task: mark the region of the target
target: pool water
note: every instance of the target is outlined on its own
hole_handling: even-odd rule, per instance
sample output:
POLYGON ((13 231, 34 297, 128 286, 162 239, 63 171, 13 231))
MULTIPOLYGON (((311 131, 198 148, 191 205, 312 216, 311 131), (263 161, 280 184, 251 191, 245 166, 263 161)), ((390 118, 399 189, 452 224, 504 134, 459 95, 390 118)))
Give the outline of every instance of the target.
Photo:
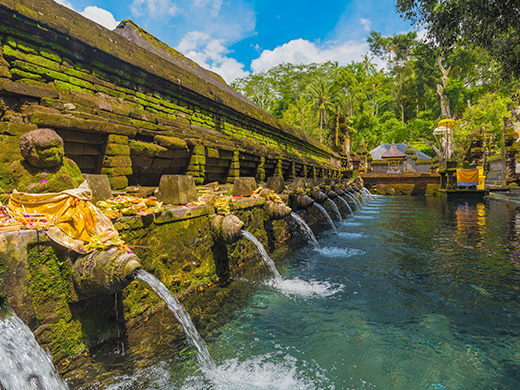
POLYGON ((168 331, 176 320, 171 316, 154 322, 138 331, 148 348, 143 352, 113 348, 94 357, 103 369, 94 364, 75 382, 68 379, 72 388, 85 389, 285 389, 389 389, 520 389, 520 212, 513 206, 495 202, 473 203, 450 201, 436 197, 383 197, 375 196, 352 215, 344 215, 343 222, 337 222, 337 234, 331 230, 317 234, 321 249, 314 249, 311 243, 303 248, 284 248, 270 254, 283 278, 281 283, 274 281, 268 272, 260 275, 235 281, 236 298, 224 300, 215 315, 197 318, 201 333, 217 366, 214 370, 202 372, 197 366, 192 349, 185 340, 168 338, 168 331))

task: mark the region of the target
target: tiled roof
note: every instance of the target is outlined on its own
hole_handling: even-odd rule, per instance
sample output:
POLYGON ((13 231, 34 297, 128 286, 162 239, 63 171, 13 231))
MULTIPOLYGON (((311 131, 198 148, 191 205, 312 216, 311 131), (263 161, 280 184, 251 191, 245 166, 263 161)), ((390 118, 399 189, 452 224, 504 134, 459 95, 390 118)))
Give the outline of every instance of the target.
MULTIPOLYGON (((370 151, 371 156, 375 160, 383 160, 382 156, 391 148, 392 144, 382 144, 370 151)), ((424 153, 414 148, 412 148, 417 155, 418 159, 430 159, 433 158, 424 153)), ((394 145, 400 152, 404 153, 408 146, 406 143, 399 143, 394 145)))

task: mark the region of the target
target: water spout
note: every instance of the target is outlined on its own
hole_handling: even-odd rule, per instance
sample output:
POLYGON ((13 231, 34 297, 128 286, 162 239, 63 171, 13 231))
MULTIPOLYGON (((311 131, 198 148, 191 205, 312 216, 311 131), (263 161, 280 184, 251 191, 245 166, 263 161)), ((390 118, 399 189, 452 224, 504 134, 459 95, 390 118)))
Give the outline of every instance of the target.
POLYGON ((0 309, 0 388, 7 390, 68 390, 68 387, 57 374, 50 358, 41 348, 30 330, 14 313, 9 310, 0 309))
POLYGON ((141 266, 138 258, 134 253, 116 247, 112 247, 106 250, 97 250, 85 256, 78 258, 74 264, 74 283, 80 294, 86 297, 102 294, 112 294, 123 289, 132 281, 131 277, 134 271, 141 266))
POLYGON ((158 279, 149 273, 141 269, 137 269, 134 274, 136 278, 145 282, 164 300, 169 308, 181 325, 188 338, 189 342, 197 349, 197 360, 201 368, 207 370, 213 370, 217 367, 210 355, 206 345, 204 341, 197 331, 189 315, 186 310, 181 304, 158 279))
POLYGON ((366 202, 366 201, 362 194, 358 191, 354 191, 355 195, 355 196, 358 200, 360 202, 361 206, 365 204, 366 202))
POLYGON ((363 194, 364 193, 370 200, 372 198, 372 194, 370 192, 367 188, 363 187, 361 190, 363 194))
POLYGON ((320 209, 327 219, 330 225, 331 225, 335 232, 337 231, 334 223, 327 211, 319 204, 318 203, 314 203, 315 206, 319 209, 320 209))
POLYGON ((339 199, 345 204, 348 209, 350 214, 353 214, 353 211, 349 204, 342 196, 338 196, 339 199))
POLYGON ((294 212, 293 211, 290 215, 297 223, 300 228, 309 241, 311 241, 315 248, 319 250, 320 246, 314 234, 310 228, 304 220, 299 215, 294 212))
POLYGON ((270 220, 280 220, 285 218, 291 214, 292 213, 292 209, 282 202, 278 202, 268 201, 266 204, 267 210, 267 214, 270 220))
POLYGON ((227 244, 231 244, 237 241, 241 238, 241 230, 244 226, 244 222, 234 215, 211 215, 211 227, 212 231, 216 237, 223 240, 227 244))
POLYGON ((242 236, 254 243, 258 250, 261 255, 262 259, 266 262, 274 275, 277 283, 280 283, 282 280, 282 278, 278 270, 277 270, 273 260, 269 256, 266 251, 264 247, 251 233, 246 230, 241 231, 242 236))
POLYGON ((331 204, 331 206, 335 213, 338 220, 341 222, 343 219, 339 210, 336 204, 333 200, 329 198, 328 200, 327 198, 327 202, 331 204))
POLYGON ((353 196, 351 193, 347 192, 346 194, 349 198, 350 199, 353 201, 356 206, 356 207, 361 208, 362 206, 362 205, 357 198, 358 197, 353 196))

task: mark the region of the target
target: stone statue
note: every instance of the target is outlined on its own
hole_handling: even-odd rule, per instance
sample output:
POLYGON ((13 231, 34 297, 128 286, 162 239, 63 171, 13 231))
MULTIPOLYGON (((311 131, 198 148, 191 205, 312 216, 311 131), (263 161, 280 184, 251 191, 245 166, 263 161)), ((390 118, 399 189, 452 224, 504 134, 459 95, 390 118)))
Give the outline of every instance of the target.
POLYGON ((78 187, 84 181, 79 168, 74 161, 64 156, 64 145, 63 140, 53 129, 37 129, 24 134, 20 138, 20 148, 23 160, 14 161, 11 167, 11 173, 18 191, 33 193, 46 193, 57 192, 78 187))

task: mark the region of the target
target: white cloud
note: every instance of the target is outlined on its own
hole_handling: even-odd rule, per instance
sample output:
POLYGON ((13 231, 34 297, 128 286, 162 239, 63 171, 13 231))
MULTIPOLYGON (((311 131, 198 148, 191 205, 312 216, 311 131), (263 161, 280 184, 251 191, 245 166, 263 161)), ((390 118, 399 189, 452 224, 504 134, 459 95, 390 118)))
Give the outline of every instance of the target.
POLYGON ((371 29, 372 21, 368 19, 362 18, 361 17, 359 21, 362 26, 363 26, 363 29, 365 32, 369 32, 371 29))
POLYGON ((252 60, 251 67, 254 73, 261 72, 283 63, 305 64, 314 63, 320 63, 328 61, 336 61, 341 65, 346 65, 353 61, 359 61, 363 55, 368 51, 368 46, 365 41, 331 42, 321 45, 302 39, 296 39, 277 47, 273 50, 264 50, 258 59, 252 60))
POLYGON ((153 19, 166 16, 169 17, 175 16, 178 14, 179 10, 176 4, 171 0, 134 0, 130 6, 130 11, 134 17, 144 16, 148 16, 153 19))
POLYGON ((199 31, 192 31, 183 38, 176 49, 195 62, 199 65, 218 74, 223 77, 225 81, 229 83, 237 78, 246 76, 250 73, 244 70, 244 65, 232 58, 228 57, 229 51, 224 40, 216 39, 212 39, 209 34, 199 31))
POLYGON ((68 8, 74 10, 74 7, 66 0, 54 0, 55 2, 68 8))
POLYGON ((112 30, 116 28, 119 23, 110 12, 104 9, 93 6, 87 6, 80 14, 85 17, 92 20, 108 29, 112 30))
POLYGON ((94 6, 87 6, 81 11, 76 10, 67 0, 54 0, 55 2, 64 6, 99 24, 103 26, 108 29, 112 30, 116 28, 119 23, 120 22, 116 21, 112 13, 104 9, 94 6))

